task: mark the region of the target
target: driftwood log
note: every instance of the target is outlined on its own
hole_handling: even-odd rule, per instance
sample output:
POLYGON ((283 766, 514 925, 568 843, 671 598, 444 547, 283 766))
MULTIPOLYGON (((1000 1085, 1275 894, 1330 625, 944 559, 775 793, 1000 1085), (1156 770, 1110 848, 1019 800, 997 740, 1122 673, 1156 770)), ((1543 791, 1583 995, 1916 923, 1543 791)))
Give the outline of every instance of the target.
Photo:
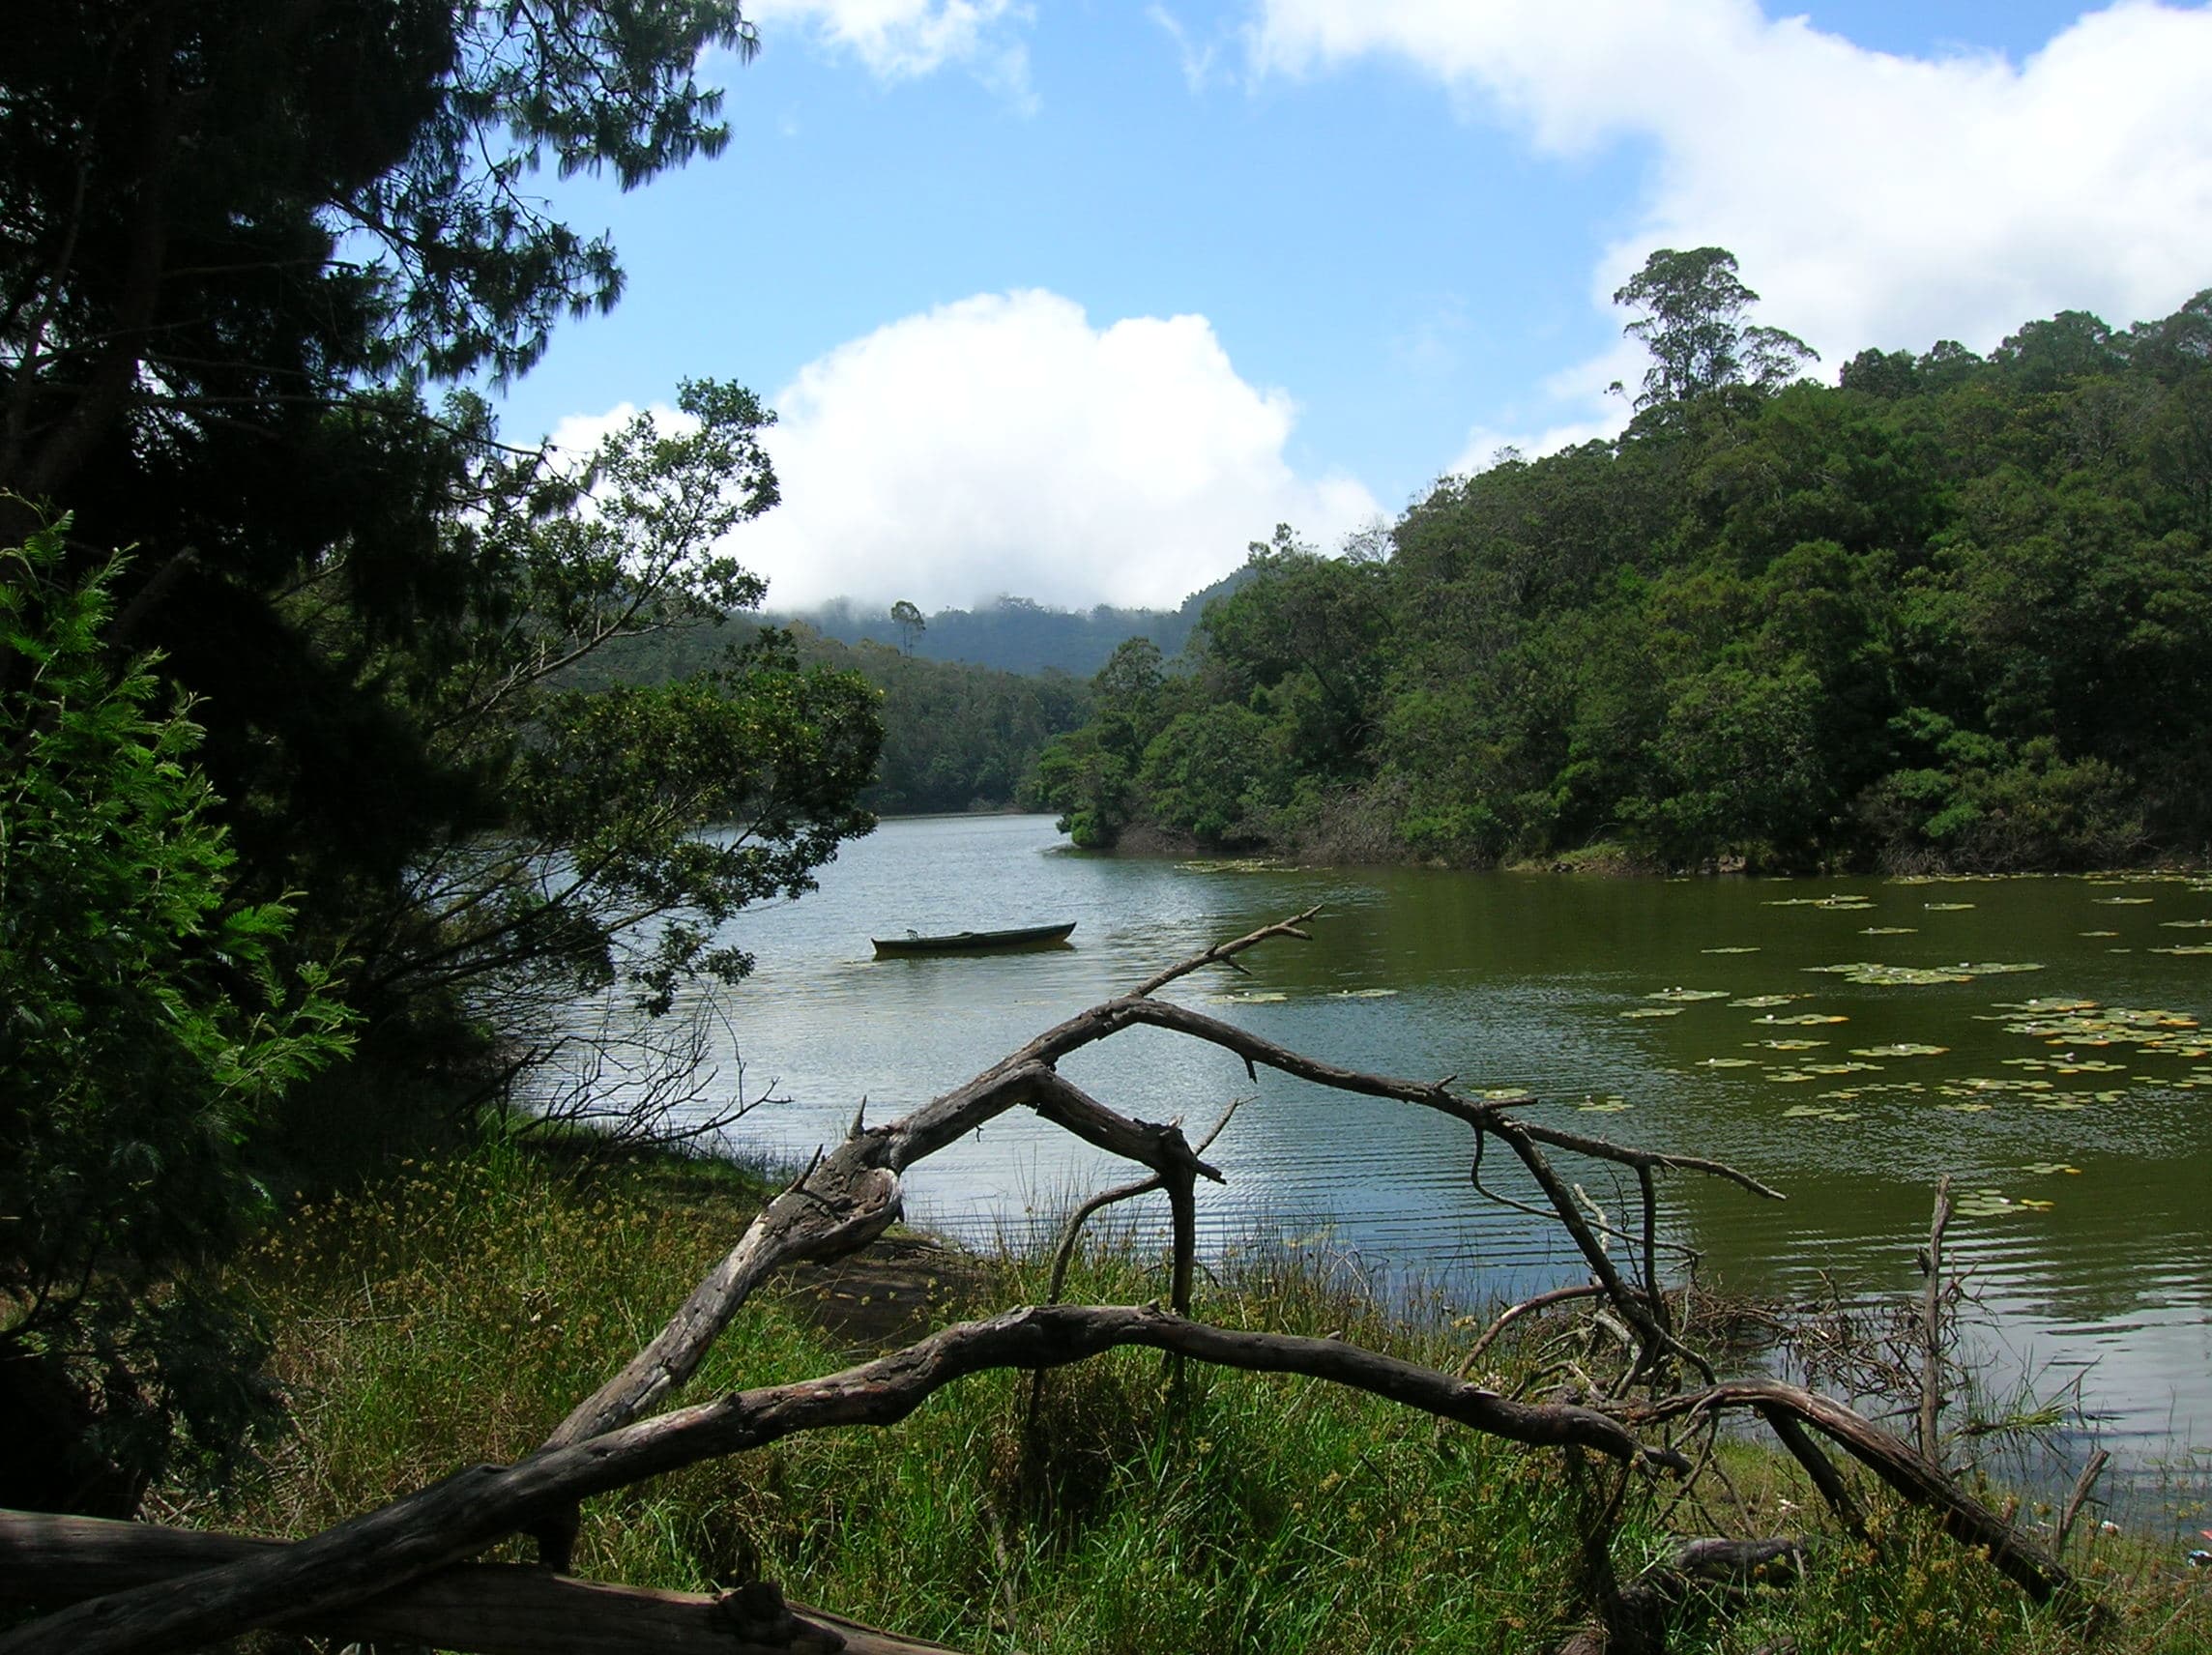
MULTIPOLYGON (((765 1582, 710 1600, 567 1581, 577 1501, 708 1458, 738 1453, 801 1431, 894 1422, 946 1384, 990 1368, 1043 1370, 1135 1345, 1219 1366, 1294 1374, 1358 1388, 1510 1441, 1607 1459, 1629 1472, 1695 1469, 1663 1435, 1675 1426, 1706 1430, 1724 1410, 1764 1417, 1848 1524, 1857 1524, 1855 1498, 1805 1428, 1811 1428, 1992 1559, 2038 1602, 2078 1595, 2064 1567, 1958 1488, 1931 1460, 1838 1402, 1772 1380, 1721 1381, 1673 1324, 1661 1278, 1656 1179, 1665 1171, 1696 1171, 1774 1200, 1779 1193, 1726 1163, 1620 1146, 1528 1118, 1534 1095, 1469 1097, 1445 1081, 1406 1080, 1338 1067, 1152 995, 1173 981, 1277 938, 1304 938, 1314 910, 1199 953, 1045 1031, 964 1085, 883 1125, 856 1118, 849 1136, 770 1202, 653 1341, 566 1419, 537 1453, 511 1466, 473 1466, 306 1540, 284 1543, 218 1536, 118 1543, 108 1529, 0 1514, 0 1598, 66 1605, 0 1639, 0 1655, 124 1655, 204 1644, 261 1625, 404 1639, 502 1654, 522 1647, 515 1627, 565 1618, 582 1651, 713 1647, 731 1655, 836 1649, 889 1655, 934 1648, 783 1601, 765 1582), (1475 1191, 1560 1224, 1589 1270, 1587 1293, 1615 1316, 1632 1353, 1616 1380, 1584 1379, 1581 1399, 1524 1402, 1342 1342, 1214 1328, 1186 1315, 1196 1254, 1195 1187, 1223 1178, 1173 1123, 1150 1123, 1121 1113, 1060 1076, 1055 1065, 1068 1054, 1138 1025, 1173 1031, 1352 1096, 1433 1110, 1468 1126, 1475 1191), (1109 1197, 1167 1194, 1172 1248, 1170 1306, 1035 1306, 959 1325, 845 1372, 655 1414, 691 1376, 720 1332, 771 1274, 797 1262, 837 1259, 868 1245, 899 1216, 903 1171, 1010 1109, 1025 1108, 1148 1173, 1109 1197), (1634 1177, 1642 1208, 1634 1227, 1614 1227, 1551 1162, 1557 1152, 1608 1164, 1634 1177), (1502 1195, 1482 1183, 1483 1150, 1493 1138, 1509 1149, 1542 1195, 1542 1205, 1502 1195), (469 1565, 467 1559, 515 1532, 537 1536, 545 1571, 469 1565), (1698 1370, 1702 1389, 1668 1392, 1678 1363, 1698 1370), (1624 1271, 1609 1246, 1618 1239, 1632 1260, 1624 1271)), ((1667 1583, 1655 1577, 1616 1589, 1608 1573, 1593 1612, 1600 1628, 1644 1627, 1667 1583)))
MULTIPOLYGON (((278 1629, 356 1641, 386 1640, 412 1645, 480 1651, 486 1655, 608 1655, 609 1651, 650 1648, 672 1655, 955 1655, 941 1645, 909 1640, 805 1605, 788 1604, 765 1582, 711 1595, 676 1593, 591 1582, 518 1564, 460 1564, 365 1599, 327 1617, 277 1622, 278 1629)), ((282 1541, 113 1521, 0 1510, 0 1599, 63 1605, 148 1584, 283 1548, 282 1541)))

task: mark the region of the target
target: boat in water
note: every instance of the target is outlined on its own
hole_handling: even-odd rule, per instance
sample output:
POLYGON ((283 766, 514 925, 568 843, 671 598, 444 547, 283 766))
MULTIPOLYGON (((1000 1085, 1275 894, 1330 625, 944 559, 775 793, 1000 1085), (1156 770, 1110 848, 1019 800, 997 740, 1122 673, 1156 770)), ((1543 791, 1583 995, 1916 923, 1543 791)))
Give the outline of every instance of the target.
POLYGON ((956 954, 1044 947, 1064 943, 1076 926, 1074 921, 988 931, 964 931, 950 935, 921 936, 910 930, 903 938, 871 938, 877 957, 933 954, 956 954))

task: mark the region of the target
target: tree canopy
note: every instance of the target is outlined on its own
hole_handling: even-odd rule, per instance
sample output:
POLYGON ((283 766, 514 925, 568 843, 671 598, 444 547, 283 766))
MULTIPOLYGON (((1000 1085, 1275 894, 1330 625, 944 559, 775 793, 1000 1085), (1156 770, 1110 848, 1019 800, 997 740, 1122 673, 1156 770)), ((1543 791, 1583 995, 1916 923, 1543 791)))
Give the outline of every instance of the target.
POLYGON ((1723 248, 1708 247, 1683 251, 1664 247, 1651 253, 1641 271, 1614 294, 1615 303, 1641 313, 1623 332, 1647 347, 1653 359, 1634 404, 1639 410, 1676 404, 1731 385, 1747 385, 1761 391, 1776 391, 1819 356, 1801 340, 1779 329, 1745 322, 1745 314, 1760 298, 1740 280, 1734 256, 1723 248))

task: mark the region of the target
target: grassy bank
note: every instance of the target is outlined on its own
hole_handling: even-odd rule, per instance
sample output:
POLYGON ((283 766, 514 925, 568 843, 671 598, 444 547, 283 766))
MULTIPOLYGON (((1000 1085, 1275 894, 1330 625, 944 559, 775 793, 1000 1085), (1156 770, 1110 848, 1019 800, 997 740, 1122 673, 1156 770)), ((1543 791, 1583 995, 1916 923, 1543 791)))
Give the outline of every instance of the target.
MULTIPOLYGON (((1172 1399, 1157 1356, 1131 1351, 1054 1374, 1034 1405, 1026 1376, 965 1380, 890 1431, 812 1436, 593 1502, 577 1553, 578 1573, 693 1591, 766 1574, 797 1598, 962 1647, 999 1651, 1550 1649, 1560 1636, 1578 1579, 1580 1496, 1557 1455, 1514 1449, 1363 1396, 1301 1379, 1195 1371, 1172 1399)), ((270 1448, 265 1472, 212 1523, 302 1534, 471 1462, 519 1457, 650 1335, 762 1200, 762 1185, 734 1169, 695 1162, 577 1167, 504 1147, 435 1165, 407 1166, 363 1194, 301 1211, 245 1265, 275 1324, 298 1428, 270 1448)), ((1877 1551, 1828 1536, 1809 1582, 1676 1641, 1675 1648, 1753 1651, 1787 1634, 1803 1655, 1959 1649, 2059 1653, 2088 1646, 2055 1619, 2037 1614, 1985 1564, 1905 1517, 1892 1517, 1877 1551)), ((1343 1336, 1420 1361, 1455 1366, 1454 1329, 1393 1323, 1309 1264, 1278 1255, 1235 1264, 1206 1289, 1197 1314, 1224 1324, 1343 1336)), ((872 1296, 865 1277, 832 1283, 809 1274, 747 1307, 692 1385, 692 1396, 833 1371, 857 1352, 823 1330, 823 1294, 872 1296)), ((2111 1555, 2089 1565, 2122 1614, 2104 1650, 2212 1649, 2212 1579, 2104 1543, 2111 1555)), ((1732 1455, 1735 1492, 1773 1532, 1819 1532, 1813 1495, 1768 1458, 1732 1455)), ((1667 1549, 1663 1531, 1711 1532, 1709 1522, 1654 1489, 1634 1494, 1614 1559, 1624 1576, 1667 1549)), ((937 1319, 1041 1298, 1042 1269, 1021 1260, 964 1266, 937 1319)), ((1072 1295, 1141 1301, 1162 1292, 1142 1256, 1107 1247, 1090 1259, 1072 1295)), ((885 1317, 872 1337, 896 1343, 913 1331, 885 1317)))

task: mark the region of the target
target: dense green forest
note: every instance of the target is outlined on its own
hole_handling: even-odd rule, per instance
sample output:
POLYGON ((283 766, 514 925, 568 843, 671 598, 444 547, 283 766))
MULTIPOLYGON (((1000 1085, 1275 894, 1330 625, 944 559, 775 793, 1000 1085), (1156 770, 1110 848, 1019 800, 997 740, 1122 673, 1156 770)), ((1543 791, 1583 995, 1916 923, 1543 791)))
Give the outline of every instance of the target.
POLYGON ((1867 350, 1844 365, 1837 387, 1793 380, 1804 347, 1747 319, 1752 299, 1726 252, 1660 253, 1619 296, 1654 360, 1625 434, 1532 461, 1508 452, 1479 476, 1445 479, 1402 516, 1384 557, 1324 557, 1284 530, 1251 556, 1251 581, 1210 607, 1178 670, 1130 644, 1096 679, 1096 716, 1046 753, 1042 788, 1080 843, 1107 847, 1131 835, 1354 857, 1558 858, 1603 844, 1646 865, 1998 870, 2123 862, 2158 854, 2202 855, 2212 825, 2212 291, 2167 318, 2119 332, 2080 311, 2027 324, 1985 359, 1946 341, 1918 356, 1867 350))

